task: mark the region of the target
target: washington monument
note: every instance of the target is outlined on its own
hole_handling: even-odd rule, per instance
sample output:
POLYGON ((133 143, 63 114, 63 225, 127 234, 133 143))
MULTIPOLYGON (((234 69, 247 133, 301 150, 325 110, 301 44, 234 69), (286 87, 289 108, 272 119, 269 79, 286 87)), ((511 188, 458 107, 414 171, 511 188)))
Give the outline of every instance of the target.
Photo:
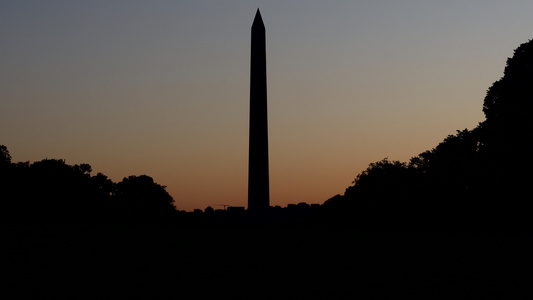
POLYGON ((249 139, 248 210, 256 212, 263 212, 269 209, 269 167, 268 144, 267 100, 266 54, 266 48, 265 27, 259 9, 258 9, 251 28, 251 57, 250 80, 250 116, 249 139))

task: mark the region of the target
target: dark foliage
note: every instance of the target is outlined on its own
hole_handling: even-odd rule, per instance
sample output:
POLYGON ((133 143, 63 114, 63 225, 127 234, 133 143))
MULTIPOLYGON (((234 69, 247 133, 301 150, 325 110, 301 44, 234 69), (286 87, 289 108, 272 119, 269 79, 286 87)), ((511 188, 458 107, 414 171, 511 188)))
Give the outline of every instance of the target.
POLYGON ((533 41, 528 41, 516 49, 513 57, 508 59, 503 77, 489 88, 482 107, 487 119, 472 130, 465 129, 447 137, 439 145, 412 158, 408 164, 386 159, 372 164, 354 179, 353 186, 347 188, 344 196, 338 195, 325 202, 324 207, 334 207, 339 214, 344 210, 354 210, 360 224, 371 226, 379 224, 392 228, 398 224, 420 228, 425 225, 431 228, 462 228, 466 227, 524 229, 533 226, 528 215, 531 200, 526 196, 533 177, 533 123, 531 119, 533 104, 533 41))
POLYGON ((5 167, 11 163, 11 156, 5 145, 0 145, 0 166, 5 167))
POLYGON ((101 173, 91 177, 91 166, 87 164, 69 165, 63 160, 53 159, 46 159, 32 163, 11 163, 9 152, 5 146, 1 146, 2 154, 2 161, 0 165, 2 221, 20 224, 64 224, 83 223, 92 224, 126 222, 160 222, 168 220, 175 211, 172 197, 165 191, 165 187, 154 182, 152 178, 145 175, 139 176, 131 176, 116 184, 101 173))
POLYGON ((172 197, 166 192, 165 187, 155 183, 151 177, 144 175, 139 176, 130 176, 117 183, 115 189, 115 200, 118 202, 119 206, 125 208, 124 213, 126 217, 137 222, 152 222, 163 219, 167 220, 172 217, 175 210, 172 197))

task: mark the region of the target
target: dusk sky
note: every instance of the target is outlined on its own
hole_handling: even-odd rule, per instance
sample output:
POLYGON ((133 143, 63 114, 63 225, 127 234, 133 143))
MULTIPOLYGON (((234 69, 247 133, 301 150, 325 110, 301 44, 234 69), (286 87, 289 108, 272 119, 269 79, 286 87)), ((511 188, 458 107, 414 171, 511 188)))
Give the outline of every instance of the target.
POLYGON ((502 76, 506 60, 520 44, 533 38, 533 1, 426 1, 252 1, 248 0, 222 1, 185 0, 175 1, 0 1, 0 143, 7 146, 15 162, 57 158, 65 159, 68 164, 89 163, 94 173, 102 172, 116 182, 129 175, 149 175, 158 183, 166 186, 181 211, 220 205, 247 206, 250 46, 250 29, 258 6, 266 26, 271 205, 285 206, 289 203, 321 203, 344 190, 368 164, 386 158, 404 161, 434 147, 448 135, 459 129, 473 128, 484 119, 482 104, 487 88, 502 76))

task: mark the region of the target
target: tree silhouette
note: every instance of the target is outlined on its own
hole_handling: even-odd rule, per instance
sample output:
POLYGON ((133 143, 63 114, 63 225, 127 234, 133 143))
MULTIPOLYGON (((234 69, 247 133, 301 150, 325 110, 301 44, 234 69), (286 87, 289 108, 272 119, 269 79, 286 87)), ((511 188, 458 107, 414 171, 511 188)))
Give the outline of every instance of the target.
MULTIPOLYGON (((411 220, 416 217, 424 201, 430 201, 425 193, 421 178, 415 168, 405 163, 398 161, 391 161, 386 158, 383 160, 370 164, 368 168, 359 174, 353 181, 353 185, 347 188, 343 197, 335 197, 329 200, 332 204, 336 202, 335 206, 339 206, 344 210, 351 211, 353 216, 357 219, 360 225, 375 227, 378 226, 387 226, 397 223, 405 224, 407 220, 411 220)), ((348 217, 345 213, 343 217, 348 217)))
POLYGON ((11 164, 11 156, 5 145, 0 145, 0 167, 4 167, 10 164, 11 164))
POLYGON ((155 183, 151 177, 145 175, 126 177, 117 185, 101 172, 91 177, 92 167, 88 164, 69 165, 62 159, 46 159, 32 163, 11 163, 11 157, 6 146, 0 145, 0 209, 2 222, 41 224, 105 223, 126 221, 136 223, 149 221, 167 220, 176 213, 172 197, 166 192, 165 187, 155 183))
POLYGON ((488 171, 488 179, 493 191, 505 196, 514 198, 521 197, 522 193, 526 192, 528 186, 533 178, 531 172, 533 165, 533 125, 531 114, 533 110, 533 54, 533 39, 515 49, 513 57, 508 59, 504 72, 504 76, 490 87, 484 100, 483 110, 487 118, 480 126, 480 130, 484 163, 492 166, 488 171))
POLYGON ((433 149, 422 153, 415 157, 411 158, 409 165, 416 170, 423 179, 425 187, 433 189, 433 197, 449 197, 452 195, 456 198, 463 198, 474 189, 479 189, 480 185, 479 178, 482 166, 479 153, 481 144, 479 139, 478 128, 471 131, 466 129, 462 131, 458 130, 456 135, 450 135, 442 142, 433 149))
POLYGON ((67 165, 63 159, 45 159, 40 161, 32 163, 26 171, 28 180, 27 183, 28 194, 25 195, 32 207, 31 210, 34 215, 33 217, 43 222, 49 222, 56 223, 81 221, 87 218, 92 203, 90 202, 89 181, 91 168, 89 164, 75 165, 67 165))
POLYGON ((369 165, 367 169, 358 175, 351 186, 347 188, 344 196, 338 195, 325 202, 324 206, 341 210, 355 209, 359 218, 378 218, 385 220, 396 214, 402 214, 409 218, 420 218, 423 214, 431 216, 424 221, 429 222, 431 218, 445 223, 480 224, 496 223, 516 226, 527 226, 528 217, 524 212, 529 211, 530 201, 525 196, 533 179, 533 123, 530 116, 533 108, 533 40, 519 46, 515 51, 513 57, 508 59, 503 76, 488 89, 484 102, 483 109, 487 119, 472 130, 465 129, 447 137, 439 145, 412 158, 408 164, 386 159, 369 165))
POLYGON ((413 170, 406 164, 399 161, 389 161, 387 157, 383 160, 370 164, 368 168, 356 176, 353 182, 353 186, 347 189, 346 194, 348 196, 353 193, 358 193, 366 195, 371 194, 373 197, 383 199, 389 197, 403 197, 404 194, 409 193, 410 186, 413 182, 413 170))
MULTIPOLYGON (((512 126, 518 124, 533 127, 530 121, 530 116, 533 106, 533 102, 531 98, 533 94, 533 87, 530 82, 533 78, 533 39, 528 42, 520 45, 514 52, 513 58, 508 58, 504 72, 504 76, 490 87, 484 100, 483 109, 488 123, 495 123, 499 126, 513 128, 512 126)), ((520 128, 514 128, 520 131, 520 128)))
POLYGON ((125 178, 120 182, 116 184, 115 194, 116 200, 124 210, 128 219, 140 222, 147 222, 162 221, 174 215, 175 211, 173 204, 174 201, 164 188, 166 187, 155 183, 151 177, 144 175, 139 176, 130 176, 125 178))
POLYGON ((97 173, 97 175, 93 176, 90 178, 90 182, 93 192, 97 198, 108 199, 114 194, 114 183, 105 175, 101 173, 97 173))

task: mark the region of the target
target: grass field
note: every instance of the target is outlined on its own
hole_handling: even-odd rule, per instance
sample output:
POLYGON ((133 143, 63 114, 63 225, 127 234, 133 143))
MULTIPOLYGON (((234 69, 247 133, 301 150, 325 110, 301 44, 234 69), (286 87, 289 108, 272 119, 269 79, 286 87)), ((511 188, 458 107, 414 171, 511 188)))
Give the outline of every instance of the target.
POLYGON ((484 299, 489 296, 504 299, 529 299, 528 290, 531 283, 531 255, 533 248, 531 235, 523 233, 443 233, 367 232, 329 228, 304 228, 296 226, 254 226, 247 227, 223 226, 81 227, 3 228, 2 233, 2 289, 6 299, 133 299, 216 299, 237 298, 258 299, 484 299))

